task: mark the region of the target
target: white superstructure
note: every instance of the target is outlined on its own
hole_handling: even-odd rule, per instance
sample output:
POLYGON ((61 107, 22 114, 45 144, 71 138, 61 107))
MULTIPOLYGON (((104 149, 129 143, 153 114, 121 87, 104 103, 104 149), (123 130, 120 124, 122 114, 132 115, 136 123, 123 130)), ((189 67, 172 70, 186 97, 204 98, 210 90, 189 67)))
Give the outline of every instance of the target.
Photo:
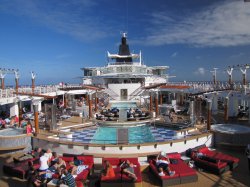
POLYGON ((129 47, 127 43, 127 39, 125 34, 123 32, 122 36, 118 54, 112 54, 109 52, 107 52, 108 61, 106 66, 102 67, 88 67, 82 68, 83 72, 83 85, 91 85, 100 86, 106 89, 106 91, 111 95, 113 95, 116 100, 126 100, 132 98, 135 94, 139 94, 140 88, 154 84, 159 83, 168 83, 168 76, 166 72, 169 67, 167 66, 154 66, 150 67, 143 64, 142 59, 142 55, 140 51, 139 54, 130 53, 129 47))

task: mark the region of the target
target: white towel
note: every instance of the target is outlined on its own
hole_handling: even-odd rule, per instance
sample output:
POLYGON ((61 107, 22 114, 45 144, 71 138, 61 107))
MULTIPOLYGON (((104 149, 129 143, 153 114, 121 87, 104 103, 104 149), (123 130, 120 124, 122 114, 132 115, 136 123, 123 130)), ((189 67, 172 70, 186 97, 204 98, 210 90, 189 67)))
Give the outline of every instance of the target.
POLYGON ((88 165, 79 165, 77 168, 77 173, 76 171, 77 175, 83 171, 84 170, 88 168, 88 165))

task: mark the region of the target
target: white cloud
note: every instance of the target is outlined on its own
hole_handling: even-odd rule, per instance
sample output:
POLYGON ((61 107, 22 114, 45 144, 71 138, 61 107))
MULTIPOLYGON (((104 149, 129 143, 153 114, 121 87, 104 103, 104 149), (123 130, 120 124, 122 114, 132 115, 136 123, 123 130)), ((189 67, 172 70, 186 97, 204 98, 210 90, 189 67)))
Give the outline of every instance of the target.
POLYGON ((30 19, 35 23, 41 24, 55 31, 60 33, 67 34, 81 40, 85 41, 89 41, 105 37, 110 34, 111 28, 104 23, 101 17, 99 17, 93 13, 97 4, 90 0, 72 0, 54 1, 27 0, 23 1, 15 0, 10 1, 8 0, 1 0, 0 11, 2 11, 30 19))
POLYGON ((229 58, 239 58, 245 55, 245 53, 241 52, 240 53, 231 55, 229 58))
POLYGON ((173 58, 177 57, 178 53, 179 52, 175 52, 170 56, 173 58))
POLYGON ((178 43, 183 44, 190 44, 199 47, 205 47, 220 46, 224 47, 231 46, 246 45, 250 44, 250 3, 245 3, 242 1, 226 0, 222 2, 218 2, 211 6, 207 7, 205 9, 191 15, 184 17, 182 14, 181 17, 170 18, 167 11, 159 13, 153 13, 151 22, 154 26, 149 29, 150 36, 146 37, 147 45, 157 45, 174 44, 178 43))
POLYGON ((199 67, 194 73, 197 75, 205 75, 205 71, 206 72, 205 68, 201 67, 199 67))
POLYGON ((60 54, 55 57, 57 59, 63 59, 68 58, 72 56, 71 54, 60 54))

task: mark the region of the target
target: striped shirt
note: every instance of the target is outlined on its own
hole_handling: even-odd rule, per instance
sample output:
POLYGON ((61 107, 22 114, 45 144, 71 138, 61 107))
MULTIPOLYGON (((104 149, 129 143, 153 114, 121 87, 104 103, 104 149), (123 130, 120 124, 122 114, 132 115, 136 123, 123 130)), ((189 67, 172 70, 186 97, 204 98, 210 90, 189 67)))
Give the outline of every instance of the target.
POLYGON ((76 185, 75 180, 71 174, 71 173, 68 172, 63 179, 66 184, 70 187, 75 187, 76 185))

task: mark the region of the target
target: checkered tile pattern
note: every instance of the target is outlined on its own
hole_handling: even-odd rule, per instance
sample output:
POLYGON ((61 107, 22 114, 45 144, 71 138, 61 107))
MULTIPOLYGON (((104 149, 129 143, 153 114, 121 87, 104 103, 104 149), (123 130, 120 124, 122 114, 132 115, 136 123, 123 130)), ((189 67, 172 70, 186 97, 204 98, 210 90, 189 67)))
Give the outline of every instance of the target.
MULTIPOLYGON (((150 129, 151 132, 156 142, 161 142, 181 138, 176 136, 176 132, 174 130, 170 130, 166 128, 162 127, 156 127, 156 128, 151 126, 150 129)), ((97 130, 97 128, 92 128, 90 129, 84 129, 83 131, 79 132, 74 132, 73 134, 73 138, 71 139, 65 137, 61 137, 60 140, 71 141, 75 142, 90 143, 94 136, 97 130)))
MULTIPOLYGON (((83 131, 79 132, 75 132, 73 133, 73 137, 71 141, 76 142, 86 143, 90 143, 90 142, 92 139, 97 129, 98 128, 92 128, 90 129, 84 129, 83 131)), ((64 138, 60 138, 60 140, 64 140, 64 139, 68 141, 70 140, 66 138, 66 137, 64 138)))
POLYGON ((170 140, 177 139, 176 136, 176 132, 174 130, 170 130, 163 127, 150 127, 150 130, 155 139, 156 142, 161 142, 170 140))

